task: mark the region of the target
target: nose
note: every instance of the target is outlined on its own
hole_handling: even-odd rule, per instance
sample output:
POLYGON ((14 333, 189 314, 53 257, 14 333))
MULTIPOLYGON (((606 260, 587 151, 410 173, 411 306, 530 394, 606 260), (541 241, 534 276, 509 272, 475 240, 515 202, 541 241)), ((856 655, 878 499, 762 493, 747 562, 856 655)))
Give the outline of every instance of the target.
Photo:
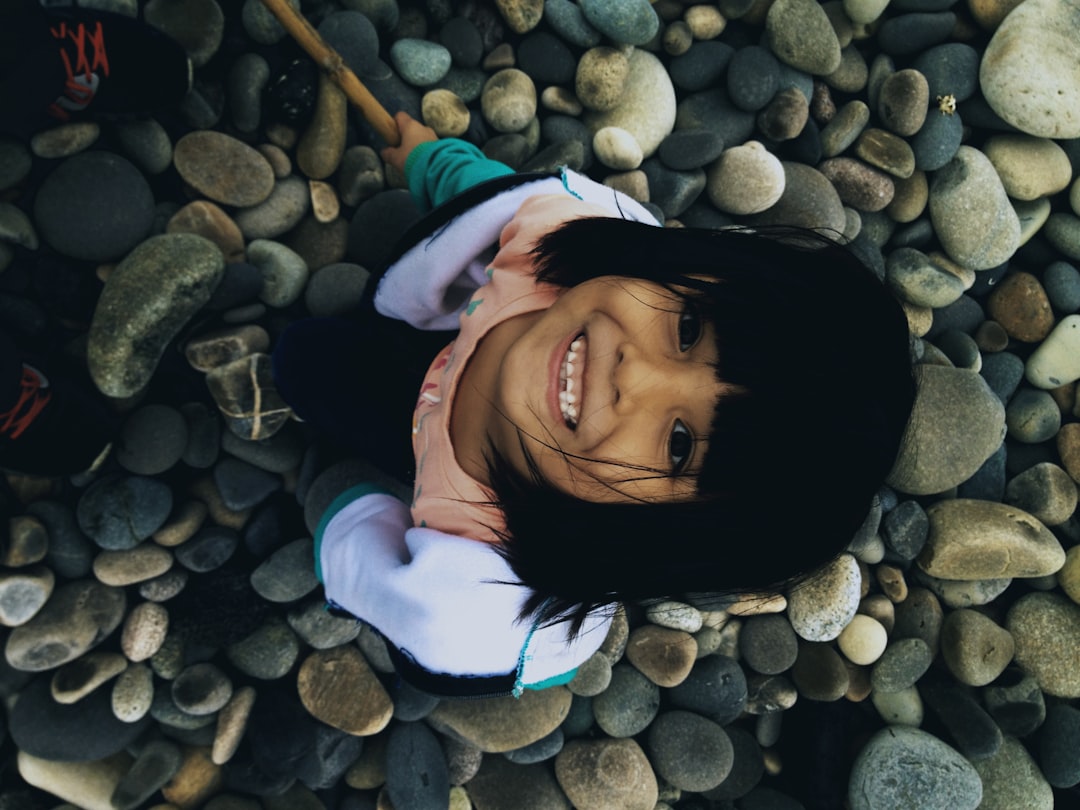
POLYGON ((616 413, 624 413, 631 409, 646 406, 659 397, 671 398, 679 370, 677 361, 664 356, 661 352, 627 341, 618 347, 613 374, 613 400, 616 413))

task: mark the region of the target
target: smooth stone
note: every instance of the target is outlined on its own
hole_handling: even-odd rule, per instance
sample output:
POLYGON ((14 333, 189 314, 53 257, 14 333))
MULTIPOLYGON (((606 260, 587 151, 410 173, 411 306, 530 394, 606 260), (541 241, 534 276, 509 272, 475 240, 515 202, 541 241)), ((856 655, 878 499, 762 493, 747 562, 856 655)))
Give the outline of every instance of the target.
POLYGON ((595 697, 592 703, 592 713, 598 726, 610 737, 621 738, 634 736, 647 728, 658 712, 660 700, 659 688, 636 669, 623 662, 612 666, 610 684, 607 689, 595 697))
POLYGON ((593 137, 592 147, 595 155, 600 162, 609 168, 622 171, 632 170, 637 168, 641 165, 643 158, 642 150, 631 133, 618 127, 610 126, 598 130, 593 137))
POLYGON ((748 697, 746 708, 748 714, 761 716, 789 709, 797 702, 798 694, 794 685, 786 675, 767 675, 753 674, 748 679, 748 697))
POLYGON ((647 606, 646 611, 646 618, 652 623, 662 627, 684 631, 693 634, 702 628, 703 618, 701 612, 693 606, 682 602, 674 601, 663 601, 647 606))
MULTIPOLYGON (((263 4, 258 0, 245 0, 242 8, 241 17, 244 29, 249 37, 260 44, 267 45, 277 44, 288 34, 268 7, 263 4)), ((299 11, 299 0, 287 0, 294 11, 299 11)))
POLYGON ((177 142, 174 151, 173 160, 180 177, 200 193, 216 202, 231 206, 242 207, 257 205, 269 197, 274 187, 273 169, 265 157, 252 147, 224 133, 208 130, 189 133, 177 142))
POLYGON ((929 100, 929 90, 926 78, 915 69, 905 69, 893 73, 885 79, 878 91, 878 112, 885 127, 900 136, 911 136, 917 133, 925 122, 929 100))
POLYGON ((1072 168, 1066 152, 1052 140, 1021 134, 998 134, 990 137, 983 145, 983 151, 994 166, 1008 195, 1015 200, 1030 201, 1055 194, 1065 189, 1072 179, 1072 168))
POLYGON ((1058 581, 1062 589, 1070 599, 1080 605, 1080 551, 1078 546, 1073 546, 1066 552, 1066 563, 1058 573, 1058 581))
POLYGON ((50 693, 50 678, 38 678, 22 689, 8 717, 8 730, 13 741, 21 752, 52 761, 65 762, 81 762, 102 759, 123 750, 137 739, 149 727, 149 717, 134 723, 124 723, 113 716, 108 690, 96 690, 75 704, 67 705, 55 702, 50 693))
POLYGON ((477 810, 496 810, 500 808, 519 808, 523 810, 569 810, 569 804, 554 775, 550 766, 542 764, 516 765, 502 757, 486 756, 477 765, 475 776, 467 781, 469 797, 477 810))
POLYGON ((676 218, 685 212, 705 190, 706 178, 704 170, 676 171, 667 168, 656 158, 651 158, 642 164, 641 169, 646 177, 649 188, 648 204, 659 209, 664 219, 676 218))
POLYGON ((959 264, 978 270, 997 266, 1008 260, 1018 247, 1020 234, 1019 220, 992 165, 983 153, 969 146, 961 146, 952 161, 936 173, 931 184, 929 206, 934 228, 946 253, 959 264))
POLYGON ((525 747, 504 753, 503 756, 515 764, 526 765, 549 760, 555 757, 564 745, 565 739, 563 729, 559 727, 545 737, 525 747))
POLYGON ((537 31, 531 33, 521 41, 517 49, 517 58, 519 67, 530 76, 538 85, 569 85, 574 79, 576 68, 576 57, 558 37, 545 31, 537 31))
POLYGON ((464 15, 450 18, 440 29, 438 36, 441 44, 450 52, 452 60, 455 65, 467 68, 477 68, 483 56, 483 40, 477 25, 464 15))
POLYGON ((995 113, 1021 131, 1034 136, 1059 139, 1080 137, 1080 67, 1075 58, 1075 33, 1080 24, 1080 12, 1074 5, 1053 0, 1038 0, 1018 6, 997 28, 983 54, 980 69, 980 84, 984 97, 995 113))
POLYGON ((589 810, 654 810, 659 791, 655 775, 645 754, 637 743, 630 739, 613 740, 574 740, 567 744, 555 759, 555 774, 560 786, 575 807, 589 810))
POLYGON ((877 32, 878 43, 884 53, 893 56, 900 56, 920 52, 943 42, 950 36, 956 23, 956 14, 944 10, 943 12, 917 12, 893 16, 883 22, 877 32))
POLYGON ((1003 740, 1003 734, 993 719, 974 696, 973 691, 952 683, 933 682, 920 684, 920 691, 927 704, 945 726, 958 750, 971 762, 991 756, 999 750, 1003 740))
POLYGON ((918 566, 930 576, 959 580, 1042 576, 1056 572, 1064 563, 1064 551, 1052 533, 1034 517, 1012 506, 984 501, 957 499, 936 502, 927 510, 930 526, 927 543, 918 559, 918 566))
POLYGON ((719 158, 724 150, 723 140, 715 133, 708 130, 676 130, 666 137, 659 146, 657 154, 661 161, 668 167, 675 170, 686 170, 704 167, 719 158))
POLYGON ((1024 388, 1016 392, 1006 407, 1006 420, 1009 438, 1025 444, 1038 444, 1053 438, 1058 432, 1061 426, 1061 413, 1052 396, 1047 391, 1024 388))
POLYGON ((167 471, 180 461, 188 440, 186 423, 180 412, 166 405, 152 404, 143 407, 131 413, 125 421, 116 448, 116 459, 127 471, 140 475, 156 475, 167 471))
POLYGON ((148 538, 164 524, 172 509, 172 492, 164 483, 154 478, 139 476, 114 475, 99 479, 84 492, 78 502, 76 513, 80 529, 102 549, 120 551, 133 548, 148 538))
POLYGON ((776 94, 779 86, 779 77, 780 67, 776 57, 765 48, 758 46, 750 46, 737 50, 729 62, 727 73, 727 88, 730 99, 739 108, 746 111, 756 112, 766 107, 776 94))
POLYGON ((40 243, 29 216, 13 204, 6 202, 0 202, 0 241, 16 244, 31 250, 37 250, 40 243))
POLYGON ((176 775, 184 760, 178 745, 162 740, 155 740, 148 743, 140 750, 131 767, 116 787, 111 797, 111 801, 116 808, 135 808, 141 806, 176 775))
POLYGON ((917 495, 943 492, 969 478, 1000 445, 1005 433, 1004 407, 980 375, 972 371, 920 364, 914 368, 918 391, 912 417, 905 434, 900 455, 887 480, 889 485, 905 493, 917 495))
POLYGON ((640 146, 645 158, 653 156, 662 141, 674 130, 676 115, 676 97, 671 81, 663 65, 657 57, 641 49, 634 49, 629 57, 629 71, 625 84, 625 91, 617 104, 610 109, 601 112, 593 111, 586 113, 584 120, 592 134, 607 126, 615 126, 626 130, 632 134, 640 146))
POLYGON ((419 87, 429 87, 440 81, 450 69, 452 60, 450 52, 446 47, 438 43, 419 39, 403 38, 395 41, 390 50, 391 61, 402 78, 411 85, 419 87))
POLYGON ((579 4, 586 20, 599 32, 618 44, 635 46, 644 45, 655 37, 659 29, 660 21, 652 6, 645 0, 585 0, 579 4))
POLYGON ((369 736, 377 733, 386 727, 392 717, 393 705, 389 696, 356 647, 342 646, 328 650, 314 652, 305 659, 298 674, 298 689, 303 705, 313 717, 333 727, 357 736, 369 736))
POLYGON ((154 694, 153 672, 148 665, 136 663, 120 674, 111 691, 111 708, 115 717, 125 723, 134 723, 146 716, 151 708, 154 694))
MULTIPOLYGON (((270 78, 270 66, 265 58, 256 53, 245 53, 235 60, 228 76, 228 96, 232 114, 232 121, 237 130, 244 133, 252 133, 258 128, 262 115, 262 95, 270 78)), ((269 158, 262 150, 258 150, 265 157, 269 158)))
POLYGON ((1067 258, 1073 260, 1080 260, 1080 216, 1064 212, 1056 212, 1049 215, 1043 230, 1043 234, 1051 245, 1067 258))
POLYGON ((683 682, 669 690, 666 694, 672 706, 694 712, 708 718, 721 725, 728 724, 740 715, 747 702, 747 683, 743 670, 733 658, 720 654, 706 656, 697 662, 691 672, 683 682))
POLYGON ((262 680, 274 680, 285 676, 293 667, 300 653, 300 644, 297 636, 289 626, 278 617, 271 617, 253 632, 228 646, 225 651, 229 662, 245 675, 262 680))
POLYGON ((172 565, 172 554, 166 549, 151 543, 141 543, 133 548, 119 551, 103 551, 94 558, 93 571, 96 578, 105 585, 120 587, 139 583, 164 574, 172 565))
POLYGON ((99 262, 118 259, 126 254, 148 235, 153 223, 154 196, 150 187, 140 171, 123 157, 105 151, 91 151, 75 155, 63 161, 41 184, 34 198, 34 221, 42 240, 59 253, 74 259, 99 262), (106 219, 97 214, 101 211, 111 212, 106 219))
MULTIPOLYGON (((77 807, 81 810, 117 810, 111 801, 112 794, 133 762, 131 755, 122 751, 101 759, 85 762, 56 762, 19 751, 16 760, 19 776, 27 783, 65 801, 78 803, 58 806, 66 810, 77 807)), ((35 801, 15 793, 15 801, 35 801)))
POLYGON ((507 133, 518 132, 525 128, 536 115, 537 107, 537 93, 535 85, 529 76, 516 68, 505 68, 492 75, 485 84, 481 98, 481 107, 484 118, 493 128, 500 132, 507 133))
POLYGON ((837 638, 837 645, 846 658, 853 663, 864 666, 875 663, 885 651, 888 640, 888 634, 884 626, 871 616, 857 613, 843 629, 837 638))
POLYGON ((98 651, 92 651, 58 669, 54 674, 50 682, 51 694, 54 700, 65 705, 74 704, 111 679, 123 672, 127 666, 127 661, 124 656, 117 653, 98 651))
POLYGON ((809 166, 789 161, 782 161, 784 176, 783 192, 775 204, 750 219, 748 225, 794 225, 823 231, 827 233, 842 233, 848 223, 842 202, 835 188, 822 173, 809 166))
POLYGON ((741 145, 725 150, 709 168, 706 181, 706 190, 713 205, 723 212, 740 215, 755 214, 769 209, 781 199, 786 187, 786 175, 784 165, 758 141, 749 141, 741 145))
POLYGON ((983 789, 983 799, 979 806, 987 810, 1010 810, 1021 806, 1033 810, 1052 810, 1055 806, 1054 792, 1023 744, 1014 737, 1006 736, 999 750, 988 758, 976 760, 972 763, 981 778, 983 789))
POLYGON ((199 371, 208 372, 225 364, 258 352, 267 352, 270 348, 270 336, 261 326, 247 324, 239 327, 230 327, 201 334, 188 342, 184 350, 185 358, 192 367, 199 371))
POLYGON ((886 261, 886 282, 897 295, 915 306, 937 308, 948 306, 960 298, 966 287, 964 280, 951 271, 950 267, 934 261, 920 250, 904 246, 891 252, 886 261))
POLYGON ((864 130, 870 119, 870 109, 863 100, 855 99, 843 105, 822 129, 820 134, 822 154, 826 157, 833 157, 839 155, 855 142, 864 130))
POLYGON ((987 300, 988 314, 1003 327, 1010 337, 1028 343, 1040 342, 1049 335, 1054 326, 1055 318, 1044 288, 1035 276, 1027 272, 1017 271, 1008 275, 991 293, 987 300))
POLYGON ((346 145, 348 102, 346 95, 327 74, 320 75, 318 92, 313 117, 301 137, 296 149, 296 165, 311 180, 323 180, 333 174, 339 167, 346 145))
POLYGON ((671 79, 675 87, 689 93, 705 90, 715 85, 721 80, 734 52, 733 46, 717 41, 698 41, 693 43, 685 53, 671 59, 668 67, 671 79))
POLYGON ((434 89, 424 94, 421 103, 423 120, 435 130, 440 137, 459 137, 467 133, 471 120, 471 114, 465 102, 455 93, 447 89, 434 89))
POLYGON ((913 560, 923 548, 929 529, 929 522, 924 509, 917 501, 909 500, 900 503, 884 516, 881 527, 881 533, 889 549, 904 560, 913 560))
POLYGON ((942 656, 950 671, 961 683, 971 686, 984 686, 998 678, 1012 660, 1015 642, 1009 632, 981 613, 968 609, 955 610, 947 616, 942 626, 941 645, 942 656))
POLYGON ((501 753, 521 748, 545 737, 561 724, 567 715, 571 701, 571 693, 563 687, 553 687, 539 691, 526 690, 520 698, 507 697, 485 698, 467 701, 442 701, 426 719, 436 731, 453 736, 474 746, 487 753, 501 753))
POLYGON ((224 259, 218 247, 208 240, 192 234, 166 234, 149 238, 131 252, 110 274, 98 301, 90 328, 87 353, 90 371, 99 389, 108 396, 120 398, 132 396, 146 387, 169 343, 208 300, 222 277, 224 259))
POLYGON ((128 659, 136 663, 149 659, 160 649, 166 638, 169 626, 169 614, 166 608, 154 602, 142 602, 130 612, 125 620, 121 635, 121 648, 128 659))
POLYGON ((788 619, 797 635, 807 641, 830 641, 838 637, 843 629, 855 615, 858 607, 862 580, 858 563, 852 555, 844 553, 839 555, 808 580, 788 594, 788 619))
POLYGON ((837 157, 822 162, 817 168, 833 185, 843 203, 861 211, 880 211, 890 204, 895 192, 893 184, 889 176, 853 158, 837 157))
POLYGON ((734 751, 731 740, 722 727, 703 717, 684 710, 672 710, 660 714, 649 728, 647 747, 651 761, 658 775, 668 783, 681 790, 699 792, 710 790, 718 786, 731 773, 734 757, 734 751))
POLYGON ((833 73, 841 64, 841 49, 838 37, 821 4, 807 0, 778 0, 769 7, 765 20, 765 35, 770 49, 777 58, 794 68, 813 74, 826 75, 833 73))
POLYGON ((651 681, 659 686, 669 688, 682 682, 687 677, 696 659, 696 642, 690 634, 684 631, 651 625, 645 625, 631 631, 626 650, 626 659, 651 681))
POLYGON ((211 761, 217 765, 223 765, 231 759, 239 747, 247 728, 250 716, 257 693, 253 687, 245 686, 235 691, 229 702, 219 711, 211 754, 211 761))
POLYGON ((224 35, 225 21, 223 11, 215 0, 187 0, 178 3, 165 0, 150 0, 143 11, 145 22, 167 34, 182 45, 195 67, 201 67, 211 60, 221 45, 224 35))
MULTIPOLYGON (((1063 261, 1056 261, 1047 266, 1043 272, 1042 283, 1054 308, 1060 312, 1073 313, 1080 309, 1080 273, 1074 265, 1063 261)), ((1074 188, 1080 188, 1080 185, 1074 184, 1074 188)))
POLYGON ((233 686, 227 674, 213 663, 197 663, 186 668, 172 681, 171 694, 176 706, 188 714, 199 716, 215 714, 229 702, 233 693, 233 686))
POLYGON ((973 766, 954 749, 924 731, 900 726, 889 726, 875 733, 856 757, 849 780, 848 799, 852 810, 878 810, 885 807, 911 806, 957 810, 975 810, 982 798, 981 781, 973 766))
POLYGON ((1020 668, 1033 675, 1042 690, 1048 694, 1065 698, 1080 697, 1080 672, 1075 664, 1075 652, 1080 646, 1080 606, 1052 593, 1034 592, 1022 596, 1009 610, 1005 625, 1016 643, 1015 661, 1020 668))
POLYGON ((1078 497, 1076 484, 1065 470, 1054 463, 1047 461, 1038 464, 1013 477, 1005 488, 1004 502, 1023 510, 1048 527, 1064 524, 1076 510, 1078 497))
POLYGON ((1041 726, 1046 719, 1047 709, 1045 697, 1036 679, 1030 674, 1016 667, 1010 667, 997 682, 982 688, 982 698, 986 709, 1003 732, 1015 736, 1027 736, 1041 726))
POLYGON ((936 113, 928 115, 922 127, 909 142, 914 156, 916 169, 927 171, 937 171, 951 162, 956 156, 963 140, 964 124, 959 114, 951 114, 936 113))
POLYGON ((1012 582, 1012 578, 999 578, 968 580, 949 580, 932 577, 916 567, 913 571, 915 581, 924 586, 940 598, 941 602, 948 607, 956 609, 990 604, 1007 589, 1012 582))
POLYGON ((382 160, 370 146, 352 146, 344 153, 339 171, 337 188, 342 201, 347 205, 356 206, 383 190, 385 179, 382 160))
POLYGON ((203 526, 192 537, 176 548, 175 554, 177 562, 190 572, 204 573, 218 569, 232 557, 239 545, 239 538, 234 530, 221 526, 203 526))
POLYGON ((450 786, 446 758, 436 736, 423 723, 399 723, 390 729, 386 753, 386 792, 395 807, 406 807, 418 810, 439 810, 446 807, 446 799, 450 786))
POLYGON ((24 181, 31 171, 33 164, 32 155, 25 144, 9 137, 0 138, 0 190, 8 190, 17 186, 24 181))
POLYGON ((939 96, 952 95, 959 103, 968 99, 978 90, 980 53, 969 44, 962 42, 949 42, 929 48, 916 56, 911 67, 920 72, 927 80, 930 99, 935 99, 939 96))
POLYGON ((1080 757, 1076 756, 1080 739, 1080 710, 1067 704, 1057 704, 1048 707, 1045 722, 1040 730, 1038 744, 1039 766, 1047 781, 1051 786, 1059 788, 1070 788, 1080 783, 1080 757))
POLYGON ((325 609, 325 603, 321 600, 316 599, 290 609, 287 615, 288 624, 302 641, 315 649, 328 649, 348 643, 356 639, 360 632, 360 623, 352 619, 334 616, 325 609))
POLYGON ((918 638, 892 640, 875 663, 871 675, 871 683, 875 691, 888 692, 896 692, 913 686, 928 670, 933 660, 933 656, 926 642, 918 638))
POLYGON ((307 183, 300 177, 293 175, 275 182, 269 195, 261 202, 238 211, 234 218, 243 235, 249 240, 262 239, 273 239, 293 229, 309 213, 311 206, 310 193, 307 183))
POLYGON ((872 691, 870 695, 871 702, 874 708, 885 723, 890 725, 920 728, 924 720, 925 710, 921 695, 916 687, 912 686, 895 692, 872 691))
POLYGON ((755 671, 764 674, 778 674, 787 670, 794 664, 798 654, 798 645, 797 638, 787 618, 781 615, 750 616, 744 623, 739 638, 740 652, 744 661, 755 671))
POLYGON ((502 17, 513 32, 523 34, 534 29, 539 24, 543 14, 543 3, 538 0, 496 0, 496 5, 502 17))
POLYGON ((304 290, 304 303, 314 317, 330 317, 344 314, 354 310, 361 303, 370 275, 369 271, 357 264, 345 262, 337 262, 321 268, 312 274, 304 290))
POLYGON ((316 588, 320 584, 314 572, 313 559, 313 540, 309 538, 300 538, 284 546, 255 568, 251 575, 251 583, 260 596, 269 601, 279 603, 291 602, 301 598, 316 588))
POLYGON ((320 36, 341 55, 346 64, 361 77, 369 76, 373 71, 378 69, 380 47, 379 34, 377 28, 377 17, 369 8, 366 14, 357 2, 344 4, 348 9, 331 13, 324 17, 318 28, 320 36))
POLYGON ((916 164, 914 153, 908 143, 898 136, 883 129, 871 128, 862 131, 855 143, 855 154, 871 165, 883 170, 895 178, 904 179, 911 177, 915 171, 916 164))
POLYGON ((47 602, 53 592, 55 581, 55 574, 50 569, 43 566, 35 566, 14 571, 7 571, 0 573, 0 624, 10 628, 24 624, 35 616, 47 602))
POLYGON ((579 5, 568 0, 546 0, 543 7, 544 19, 559 36, 568 43, 585 49, 594 47, 599 44, 602 36, 588 21, 579 5))
POLYGON ((798 656, 790 673, 792 680, 802 697, 811 700, 823 702, 837 701, 847 693, 850 685, 850 676, 844 660, 830 643, 801 642, 799 646, 798 656))

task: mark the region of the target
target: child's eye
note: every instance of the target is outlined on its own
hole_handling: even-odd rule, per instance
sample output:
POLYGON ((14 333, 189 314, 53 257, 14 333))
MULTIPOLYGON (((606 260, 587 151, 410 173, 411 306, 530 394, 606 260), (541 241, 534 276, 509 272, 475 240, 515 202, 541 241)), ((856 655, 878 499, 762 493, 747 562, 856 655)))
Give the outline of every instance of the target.
POLYGON ((702 329, 701 318, 696 308, 688 303, 679 316, 678 325, 678 338, 680 351, 687 351, 695 345, 701 335, 702 329))
POLYGON ((685 468, 690 458, 693 444, 693 437, 684 423, 680 420, 676 420, 669 439, 669 452, 673 473, 680 474, 685 468))

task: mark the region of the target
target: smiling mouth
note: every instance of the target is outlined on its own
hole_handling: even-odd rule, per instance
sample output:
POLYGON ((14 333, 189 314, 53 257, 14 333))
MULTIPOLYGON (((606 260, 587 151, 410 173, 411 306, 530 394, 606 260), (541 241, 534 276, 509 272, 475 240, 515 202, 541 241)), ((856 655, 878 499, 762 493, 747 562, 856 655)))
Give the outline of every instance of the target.
POLYGON ((561 413, 565 423, 571 430, 576 429, 578 423, 579 409, 579 404, 582 400, 583 388, 583 375, 586 339, 584 334, 580 334, 571 342, 561 368, 559 376, 560 383, 559 402, 561 413))

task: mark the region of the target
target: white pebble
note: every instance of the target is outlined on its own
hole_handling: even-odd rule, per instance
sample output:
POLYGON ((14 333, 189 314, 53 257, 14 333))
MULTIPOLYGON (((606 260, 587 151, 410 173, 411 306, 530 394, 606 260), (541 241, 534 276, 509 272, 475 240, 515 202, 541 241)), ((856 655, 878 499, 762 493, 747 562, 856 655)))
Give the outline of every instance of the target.
POLYGON ((618 170, 633 170, 640 166, 644 156, 641 148, 632 134, 626 130, 619 127, 607 126, 597 131, 593 139, 593 149, 598 160, 607 167, 618 170))
POLYGON ((838 646, 845 656, 854 664, 867 665, 874 663, 883 654, 889 638, 884 627, 872 617, 857 613, 837 637, 838 646))

